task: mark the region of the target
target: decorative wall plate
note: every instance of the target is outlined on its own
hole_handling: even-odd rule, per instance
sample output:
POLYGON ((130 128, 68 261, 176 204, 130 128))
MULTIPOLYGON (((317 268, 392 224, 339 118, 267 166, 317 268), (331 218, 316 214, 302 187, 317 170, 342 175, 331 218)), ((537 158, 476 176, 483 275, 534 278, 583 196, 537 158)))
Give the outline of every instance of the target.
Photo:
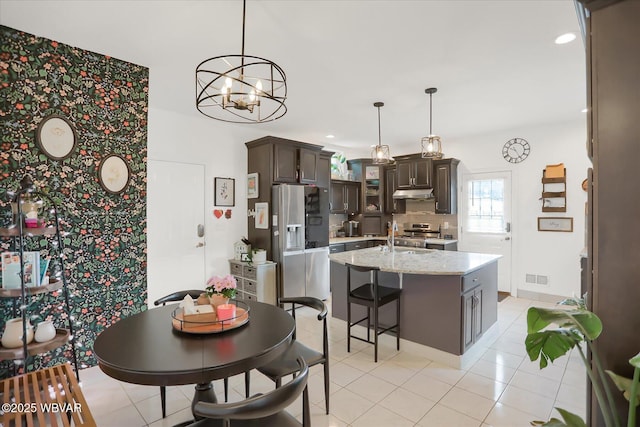
POLYGON ((106 191, 112 194, 121 194, 126 188, 130 179, 130 169, 124 158, 118 155, 112 154, 104 158, 101 162, 98 169, 98 178, 101 185, 106 191))
POLYGON ((71 123, 64 117, 56 115, 52 115, 43 119, 37 128, 36 139, 37 144, 47 157, 54 160, 62 160, 68 157, 73 151, 76 145, 77 137, 75 130, 71 123))

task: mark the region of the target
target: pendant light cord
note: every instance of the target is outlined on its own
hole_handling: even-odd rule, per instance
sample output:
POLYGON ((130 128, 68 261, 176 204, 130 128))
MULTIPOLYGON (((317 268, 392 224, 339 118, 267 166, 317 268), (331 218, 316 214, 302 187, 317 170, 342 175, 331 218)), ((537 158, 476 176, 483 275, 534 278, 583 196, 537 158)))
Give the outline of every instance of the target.
POLYGON ((246 10, 246 0, 243 0, 243 18, 242 35, 241 64, 241 76, 244 76, 244 68, 245 46, 245 32, 246 10))
POLYGON ((432 128, 432 93, 429 94, 430 98, 429 118, 430 128, 429 132, 429 136, 433 135, 432 128))
POLYGON ((382 146, 381 145, 381 128, 380 111, 380 106, 378 106, 378 122, 379 138, 378 147, 382 146))

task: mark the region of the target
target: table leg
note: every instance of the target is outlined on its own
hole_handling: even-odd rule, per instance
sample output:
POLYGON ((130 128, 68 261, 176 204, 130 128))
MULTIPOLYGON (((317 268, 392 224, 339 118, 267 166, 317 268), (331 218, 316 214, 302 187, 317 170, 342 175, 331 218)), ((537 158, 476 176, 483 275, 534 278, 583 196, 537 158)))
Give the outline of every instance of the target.
MULTIPOLYGON (((217 399, 214 391, 212 381, 207 383, 200 383, 196 384, 195 389, 194 397, 192 403, 192 413, 196 403, 200 401, 213 403, 217 403, 217 399)), ((201 419, 201 417, 197 417, 194 413, 194 418, 197 420, 201 419)))

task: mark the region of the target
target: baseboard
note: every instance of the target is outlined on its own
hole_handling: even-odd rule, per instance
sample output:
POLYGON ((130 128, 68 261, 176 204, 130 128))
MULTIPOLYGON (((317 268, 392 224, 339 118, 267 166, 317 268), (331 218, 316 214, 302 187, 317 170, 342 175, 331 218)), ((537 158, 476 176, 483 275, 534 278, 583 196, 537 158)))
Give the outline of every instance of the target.
POLYGON ((549 303, 557 303, 567 298, 566 296, 562 296, 550 294, 536 292, 522 289, 517 289, 517 297, 537 301, 549 303))

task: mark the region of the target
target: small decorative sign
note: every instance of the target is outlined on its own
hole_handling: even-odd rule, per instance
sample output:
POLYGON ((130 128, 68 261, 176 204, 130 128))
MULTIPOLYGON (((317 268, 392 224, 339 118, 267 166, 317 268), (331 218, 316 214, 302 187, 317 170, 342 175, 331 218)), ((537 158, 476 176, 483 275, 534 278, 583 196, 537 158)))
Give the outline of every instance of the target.
POLYGON ((538 231, 568 232, 573 232, 573 217, 538 217, 538 231))

